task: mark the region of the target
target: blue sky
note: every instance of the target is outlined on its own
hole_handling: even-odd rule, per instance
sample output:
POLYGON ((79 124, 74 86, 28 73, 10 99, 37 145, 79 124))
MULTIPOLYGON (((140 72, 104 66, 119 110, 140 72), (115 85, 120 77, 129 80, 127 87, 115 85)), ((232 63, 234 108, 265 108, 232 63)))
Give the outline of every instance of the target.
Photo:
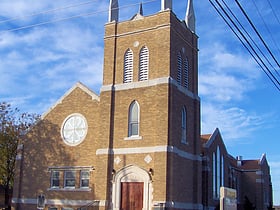
MULTIPOLYGON (((103 59, 103 45, 104 25, 108 19, 107 11, 109 0, 61 0, 57 1, 47 0, 42 1, 24 0, 1 0, 0 7, 0 101, 7 101, 24 112, 43 114, 70 88, 79 80, 98 94, 102 83, 103 59)), ((265 152, 270 165, 274 191, 274 204, 280 204, 280 155, 279 150, 280 118, 280 92, 274 86, 212 7, 208 0, 194 0, 196 19, 196 32, 199 37, 199 94, 201 98, 201 117, 202 133, 212 133, 217 126, 221 132, 229 153, 234 156, 242 155, 244 159, 258 159, 265 152)), ((239 0, 242 5, 256 26, 278 61, 280 61, 280 43, 274 42, 279 40, 280 34, 280 15, 276 18, 273 13, 280 14, 280 0, 239 0)), ((120 20, 126 20, 132 17, 138 10, 138 4, 141 0, 119 0, 120 8, 120 20)), ((143 0, 144 15, 155 13, 160 10, 160 0, 143 0)), ((173 9, 179 19, 185 19, 187 0, 173 0, 173 9)), ((235 1, 225 0, 229 5, 237 12, 235 1)), ((242 22, 245 27, 249 26, 243 18, 242 22)), ((236 13, 240 18, 240 13, 236 13)))

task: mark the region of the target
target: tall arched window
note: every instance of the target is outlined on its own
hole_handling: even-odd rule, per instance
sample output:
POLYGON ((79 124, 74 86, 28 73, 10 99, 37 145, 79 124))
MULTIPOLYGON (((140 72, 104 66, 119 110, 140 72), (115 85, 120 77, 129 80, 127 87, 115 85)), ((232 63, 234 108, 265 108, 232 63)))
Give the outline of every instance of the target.
POLYGON ((218 145, 217 150, 217 168, 216 173, 217 173, 216 177, 217 176, 216 180, 218 181, 216 181, 217 187, 217 197, 221 196, 220 195, 221 179, 221 164, 220 157, 221 159, 220 153, 220 149, 218 145))
POLYGON ((186 143, 187 141, 187 114, 186 109, 187 108, 183 107, 181 113, 181 141, 182 143, 186 143))
POLYGON ((184 87, 187 88, 189 87, 189 65, 188 58, 186 58, 184 62, 184 87))
POLYGON ((217 153, 213 152, 212 159, 212 182, 213 182, 212 184, 213 198, 216 198, 217 193, 216 182, 216 171, 217 165, 216 158, 216 154, 217 153))
POLYGON ((221 186, 224 186, 224 156, 221 156, 221 186))
POLYGON ((139 81, 141 81, 148 80, 149 66, 149 51, 147 47, 143 47, 140 51, 139 60, 139 81))
POLYGON ((220 196, 220 187, 223 186, 224 186, 224 159, 222 154, 221 156, 221 152, 219 146, 218 146, 216 150, 216 154, 214 151, 213 156, 213 169, 212 167, 213 173, 213 197, 215 198, 219 198, 220 196))
POLYGON ((125 54, 124 59, 124 76, 123 81, 124 83, 128 83, 133 81, 133 53, 131 49, 128 49, 125 54))
POLYGON ((129 137, 134 136, 139 136, 139 122, 140 114, 139 116, 140 111, 139 104, 135 101, 134 101, 130 104, 129 111, 128 134, 129 137))
POLYGON ((182 57, 180 51, 177 55, 177 81, 180 86, 182 83, 182 57))

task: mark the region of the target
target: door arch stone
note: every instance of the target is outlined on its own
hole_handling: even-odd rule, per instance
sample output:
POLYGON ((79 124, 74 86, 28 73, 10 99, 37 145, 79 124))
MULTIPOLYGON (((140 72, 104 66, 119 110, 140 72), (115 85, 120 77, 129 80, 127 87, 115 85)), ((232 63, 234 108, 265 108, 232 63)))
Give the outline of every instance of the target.
POLYGON ((152 202, 152 181, 151 177, 147 171, 137 166, 133 165, 129 165, 117 171, 113 178, 112 193, 112 199, 113 209, 116 210, 120 210, 121 202, 121 183, 124 182, 142 182, 143 184, 143 210, 151 210, 152 202))

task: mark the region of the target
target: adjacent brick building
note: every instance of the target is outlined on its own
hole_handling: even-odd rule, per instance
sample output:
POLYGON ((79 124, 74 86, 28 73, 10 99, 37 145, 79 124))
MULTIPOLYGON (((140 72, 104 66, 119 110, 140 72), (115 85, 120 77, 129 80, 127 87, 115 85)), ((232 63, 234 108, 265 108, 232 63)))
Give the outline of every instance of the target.
POLYGON ((81 83, 74 85, 42 118, 23 138, 18 148, 13 199, 13 208, 26 210, 39 208, 52 210, 57 209, 108 209, 121 210, 180 209, 215 209, 219 203, 219 190, 221 186, 237 189, 239 206, 242 209, 244 195, 261 210, 272 201, 269 167, 264 155, 260 161, 243 161, 242 165, 228 154, 218 129, 211 135, 200 135, 200 99, 198 95, 198 59, 197 36, 195 32, 195 21, 192 1, 189 0, 185 21, 179 20, 173 12, 171 0, 161 0, 161 11, 153 15, 143 16, 142 5, 137 14, 130 20, 118 22, 118 1, 110 0, 109 21, 105 26, 103 83, 99 96, 81 83), (254 186, 254 191, 247 190, 247 185, 254 186))

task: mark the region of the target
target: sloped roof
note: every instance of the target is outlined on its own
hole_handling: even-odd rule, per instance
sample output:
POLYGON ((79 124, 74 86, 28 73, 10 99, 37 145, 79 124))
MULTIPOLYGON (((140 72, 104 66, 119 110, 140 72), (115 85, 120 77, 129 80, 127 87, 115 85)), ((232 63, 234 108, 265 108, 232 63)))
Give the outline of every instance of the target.
POLYGON ((211 134, 205 134, 200 136, 201 146, 201 152, 204 153, 205 149, 204 145, 208 142, 211 137, 211 134))
POLYGON ((266 156, 267 155, 263 154, 260 159, 244 160, 242 160, 242 164, 239 168, 246 170, 250 170, 259 169, 263 163, 264 164, 266 161, 266 156))
POLYGON ((214 132, 211 134, 204 134, 200 136, 201 146, 201 152, 203 153, 210 149, 213 145, 217 145, 216 144, 220 146, 220 150, 222 147, 225 153, 225 154, 229 155, 225 144, 222 137, 219 129, 217 127, 214 132))
POLYGON ((67 91, 58 101, 43 114, 41 118, 44 119, 45 116, 49 113, 69 95, 77 88, 79 88, 89 95, 90 96, 91 96, 93 101, 94 100, 100 101, 100 97, 86 86, 80 82, 77 82, 74 86, 67 91))
POLYGON ((242 160, 242 164, 239 168, 247 170, 259 169, 260 168, 259 161, 260 160, 242 160))
POLYGON ((201 139, 203 142, 202 141, 203 145, 202 146, 206 148, 209 148, 212 143, 217 139, 217 136, 220 136, 222 143, 224 144, 223 140, 221 136, 220 132, 218 128, 216 128, 214 132, 212 133, 214 134, 209 134, 201 135, 201 139))
POLYGON ((212 134, 205 134, 201 135, 201 142, 204 144, 209 140, 212 134))

